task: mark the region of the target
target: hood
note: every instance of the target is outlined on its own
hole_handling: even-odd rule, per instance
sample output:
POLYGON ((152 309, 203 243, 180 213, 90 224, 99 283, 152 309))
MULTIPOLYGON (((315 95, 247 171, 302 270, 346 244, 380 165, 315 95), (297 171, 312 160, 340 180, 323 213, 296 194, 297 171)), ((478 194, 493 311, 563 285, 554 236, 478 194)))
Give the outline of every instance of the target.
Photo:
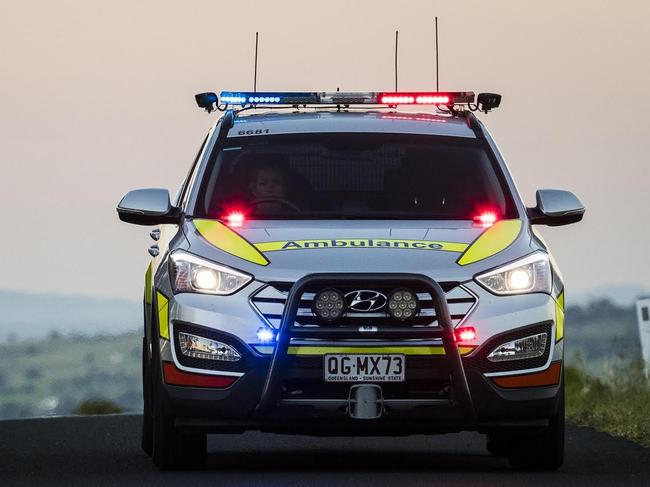
MULTIPOLYGON (((196 220, 186 222, 184 230, 190 244, 189 252, 251 273, 260 281, 294 281, 307 274, 319 272, 407 272, 422 273, 440 281, 464 281, 476 274, 476 263, 461 266, 457 261, 487 229, 474 226, 470 221, 375 221, 341 220, 315 221, 303 220, 289 221, 261 220, 246 222, 241 228, 230 228, 215 220, 196 220)), ((512 247, 517 241, 526 247, 515 252, 522 255, 530 250, 530 240, 523 237, 524 232, 518 230, 505 247, 512 247)), ((480 261, 491 261, 492 257, 480 261)), ((484 262, 481 268, 487 268, 484 262)))

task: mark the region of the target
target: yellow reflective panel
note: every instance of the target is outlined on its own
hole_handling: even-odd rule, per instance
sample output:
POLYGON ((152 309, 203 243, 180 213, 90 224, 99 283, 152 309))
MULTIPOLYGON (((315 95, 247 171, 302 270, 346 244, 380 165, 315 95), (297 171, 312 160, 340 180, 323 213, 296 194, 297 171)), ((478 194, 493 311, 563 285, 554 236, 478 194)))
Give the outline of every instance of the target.
POLYGON ((169 320, 168 299, 161 293, 157 291, 158 315, 159 333, 160 337, 169 340, 169 320))
MULTIPOLYGON (((444 355, 445 353, 443 346, 421 346, 399 347, 360 347, 310 346, 290 346, 288 349, 288 355, 314 355, 337 354, 392 354, 415 355, 444 355)), ((471 347, 459 347, 460 354, 465 355, 471 352, 475 348, 471 347)))
POLYGON ((320 239, 264 242, 256 243, 254 247, 263 252, 334 248, 338 249, 353 248, 359 248, 363 249, 372 248, 445 251, 458 252, 463 252, 469 245, 465 243, 419 240, 397 239, 371 239, 363 238, 347 239, 337 238, 335 239, 320 239))
POLYGON ((152 262, 150 262, 147 268, 145 275, 145 304, 151 304, 152 302, 151 282, 152 276, 152 262))
POLYGON ((193 222, 201 236, 214 246, 230 254, 245 260, 264 266, 268 265, 269 261, 249 242, 241 236, 220 222, 213 220, 208 220, 198 219, 193 222))
POLYGON ((468 265, 492 256, 502 251, 512 244, 520 233, 522 226, 521 220, 502 220, 497 222, 492 226, 486 229, 466 250, 456 262, 460 265, 468 265))
POLYGON ((565 291, 561 292, 556 301, 556 342, 563 339, 564 333, 564 322, 565 318, 564 307, 564 292, 565 291))

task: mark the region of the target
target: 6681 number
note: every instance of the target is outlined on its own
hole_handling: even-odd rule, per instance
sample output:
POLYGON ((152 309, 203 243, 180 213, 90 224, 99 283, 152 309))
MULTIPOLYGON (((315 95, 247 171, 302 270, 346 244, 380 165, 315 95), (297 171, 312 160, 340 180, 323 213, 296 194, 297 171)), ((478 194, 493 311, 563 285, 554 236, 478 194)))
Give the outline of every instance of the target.
POLYGON ((253 130, 242 130, 238 131, 238 135, 256 135, 267 134, 271 131, 268 129, 257 129, 253 130))

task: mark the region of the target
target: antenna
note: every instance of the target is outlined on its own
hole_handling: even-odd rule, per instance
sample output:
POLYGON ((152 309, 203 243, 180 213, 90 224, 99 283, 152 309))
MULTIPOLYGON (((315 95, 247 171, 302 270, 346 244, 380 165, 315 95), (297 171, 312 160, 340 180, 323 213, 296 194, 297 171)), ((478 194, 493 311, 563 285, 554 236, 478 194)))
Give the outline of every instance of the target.
POLYGON ((439 92, 439 64, 438 41, 438 18, 436 15, 435 20, 435 53, 436 75, 436 92, 439 92))
POLYGON ((394 65, 395 87, 395 92, 397 92, 398 88, 398 35, 399 33, 396 29, 395 34, 395 44, 394 65))
POLYGON ((258 54, 258 42, 259 34, 260 33, 256 32, 255 41, 255 47, 254 68, 254 90, 252 91, 256 92, 258 90, 256 89, 257 83, 257 74, 258 54))

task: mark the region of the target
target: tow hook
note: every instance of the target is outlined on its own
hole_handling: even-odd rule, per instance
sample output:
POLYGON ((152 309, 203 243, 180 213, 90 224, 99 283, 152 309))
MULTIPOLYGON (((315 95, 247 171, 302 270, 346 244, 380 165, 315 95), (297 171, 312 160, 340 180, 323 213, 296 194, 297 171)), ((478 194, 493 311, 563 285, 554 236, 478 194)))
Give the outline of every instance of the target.
POLYGON ((347 413, 351 418, 358 419, 376 419, 381 417, 384 411, 383 396, 381 387, 377 385, 367 384, 361 384, 352 386, 349 393, 347 413))

